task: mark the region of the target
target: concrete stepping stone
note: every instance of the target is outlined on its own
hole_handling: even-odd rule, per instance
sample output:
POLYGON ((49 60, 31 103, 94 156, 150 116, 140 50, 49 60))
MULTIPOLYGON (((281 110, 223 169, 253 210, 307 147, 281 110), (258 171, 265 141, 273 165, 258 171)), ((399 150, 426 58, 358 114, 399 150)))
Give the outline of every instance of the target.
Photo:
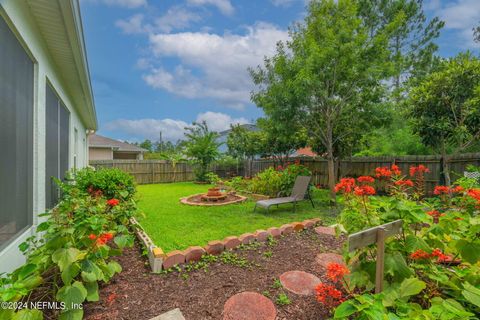
POLYGON ((242 292, 230 297, 224 305, 223 316, 223 320, 276 320, 276 309, 272 301, 259 293, 251 292, 242 292))
POLYGON ((316 256, 315 260, 315 264, 319 267, 318 269, 324 268, 325 270, 327 268, 328 264, 332 263, 336 263, 345 265, 345 263, 342 256, 338 254, 334 253, 321 253, 316 256))
POLYGON ((313 295, 315 292, 315 287, 321 283, 320 279, 314 275, 303 271, 289 271, 284 273, 280 277, 280 281, 285 289, 296 294, 301 295, 313 295))
POLYGON ((336 235, 335 229, 331 227, 329 227, 319 226, 314 229, 317 234, 331 235, 334 236, 336 235))
POLYGON ((150 319, 151 320, 185 320, 184 316, 183 315, 180 310, 180 309, 177 308, 150 319))

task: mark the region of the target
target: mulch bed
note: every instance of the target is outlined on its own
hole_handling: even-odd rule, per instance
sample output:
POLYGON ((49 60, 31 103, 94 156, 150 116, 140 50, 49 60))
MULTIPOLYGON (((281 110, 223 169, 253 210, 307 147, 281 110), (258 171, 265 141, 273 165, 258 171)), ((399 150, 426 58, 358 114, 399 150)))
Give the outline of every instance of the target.
POLYGON ((256 248, 234 250, 238 255, 254 263, 251 267, 241 267, 227 263, 215 262, 210 264, 207 270, 198 270, 187 272, 173 272, 166 274, 151 274, 146 258, 141 256, 139 245, 125 251, 123 255, 117 258, 124 270, 109 283, 103 286, 100 291, 100 302, 85 304, 85 319, 131 319, 146 320, 175 308, 180 308, 186 320, 222 319, 222 313, 225 302, 235 294, 245 291, 251 291, 263 294, 267 291, 270 299, 275 303, 276 297, 283 292, 290 298, 291 303, 283 306, 276 304, 278 320, 329 319, 329 313, 316 300, 314 296, 300 296, 274 285, 274 281, 286 271, 299 270, 311 273, 326 282, 324 269, 315 263, 316 254, 324 252, 339 252, 343 240, 329 235, 319 235, 310 229, 283 237, 274 244, 263 244, 256 248))

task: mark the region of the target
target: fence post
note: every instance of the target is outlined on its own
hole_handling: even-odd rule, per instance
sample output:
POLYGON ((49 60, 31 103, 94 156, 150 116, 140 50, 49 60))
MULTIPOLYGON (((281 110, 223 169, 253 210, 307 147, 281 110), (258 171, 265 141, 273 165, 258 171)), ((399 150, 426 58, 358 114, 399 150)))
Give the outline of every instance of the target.
POLYGON ((377 253, 376 270, 375 293, 379 293, 383 291, 383 282, 384 264, 385 242, 385 228, 381 227, 377 229, 377 253))

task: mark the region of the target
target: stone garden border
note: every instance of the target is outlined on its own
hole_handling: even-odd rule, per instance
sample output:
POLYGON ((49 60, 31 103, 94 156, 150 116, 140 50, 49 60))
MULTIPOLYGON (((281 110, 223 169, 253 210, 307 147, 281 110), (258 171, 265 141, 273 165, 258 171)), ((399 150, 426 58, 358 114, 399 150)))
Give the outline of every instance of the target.
MULTIPOLYGON (((312 219, 308 219, 302 222, 296 222, 285 224, 280 227, 272 227, 265 230, 261 229, 257 230, 253 233, 245 233, 239 236, 229 236, 221 240, 216 240, 210 241, 205 247, 197 246, 192 246, 184 250, 175 250, 165 254, 161 248, 156 246, 137 221, 132 217, 131 222, 137 226, 136 235, 148 251, 148 257, 152 272, 158 273, 163 270, 169 269, 177 265, 199 261, 203 255, 208 254, 217 255, 227 250, 231 250, 243 244, 248 244, 255 241, 262 242, 266 242, 269 236, 276 238, 306 229, 311 229, 320 224, 321 219, 317 218, 312 219)), ((331 232, 333 228, 324 228, 331 232)))
POLYGON ((238 199, 220 203, 213 202, 209 202, 199 203, 188 202, 188 199, 197 196, 205 194, 206 193, 198 193, 200 194, 196 194, 181 198, 180 201, 183 204, 193 206, 222 206, 236 203, 240 203, 246 201, 248 198, 244 196, 238 195, 240 194, 235 194, 235 196, 239 197, 238 199))

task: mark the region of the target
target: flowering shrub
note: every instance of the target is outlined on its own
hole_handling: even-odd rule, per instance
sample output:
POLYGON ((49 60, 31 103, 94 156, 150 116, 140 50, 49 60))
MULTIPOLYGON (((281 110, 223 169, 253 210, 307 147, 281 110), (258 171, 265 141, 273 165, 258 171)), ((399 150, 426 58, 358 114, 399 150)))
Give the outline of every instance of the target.
MULTIPOLYGON (((89 168, 76 172, 81 181, 71 185, 62 184, 63 198, 55 208, 42 215, 46 220, 37 227, 37 237, 32 237, 19 246, 26 256, 26 264, 6 276, 0 277, 0 301, 28 303, 33 301, 56 301, 64 304, 65 309, 53 317, 63 319, 83 319, 83 310, 77 307, 85 301, 99 301, 98 286, 100 282, 107 282, 117 273, 121 271, 121 266, 110 258, 121 253, 122 249, 133 244, 133 237, 128 229, 129 219, 136 211, 135 203, 132 199, 135 190, 130 181, 116 171, 104 170, 95 172, 89 168), (103 181, 107 177, 114 177, 114 182, 103 181), (118 186, 111 183, 119 183, 118 186)), ((42 311, 38 310, 21 309, 17 311, 10 309, 0 309, 0 319, 43 319, 42 311)))
POLYGON ((315 288, 317 300, 328 308, 332 308, 337 306, 346 300, 346 297, 351 293, 343 294, 345 290, 349 291, 347 283, 345 280, 345 276, 349 274, 350 272, 348 268, 345 265, 336 263, 329 263, 327 266, 327 277, 333 284, 329 284, 321 283, 315 288))
POLYGON ((334 317, 340 319, 389 319, 474 319, 480 312, 480 189, 474 180, 463 178, 458 180, 456 185, 451 187, 437 186, 434 192, 435 198, 424 199, 423 175, 429 171, 425 166, 420 165, 409 169, 410 179, 403 175, 398 167, 383 167, 375 169, 375 177, 383 182, 390 196, 386 197, 379 197, 363 194, 357 194, 355 190, 365 178, 354 180, 347 178, 340 183, 337 191, 345 194, 345 206, 339 220, 350 233, 402 218, 404 223, 401 235, 387 239, 385 251, 385 291, 379 294, 371 294, 375 280, 375 251, 368 247, 349 254, 345 253, 345 259, 349 263, 350 271, 348 275, 348 298, 335 309, 334 317))
POLYGON ((275 197, 281 194, 288 194, 291 190, 298 175, 299 176, 311 176, 310 170, 304 166, 299 164, 299 162, 294 162, 296 163, 286 165, 285 167, 281 166, 277 166, 277 168, 270 167, 259 173, 251 179, 233 178, 230 182, 226 182, 226 184, 239 191, 245 191, 275 197))

